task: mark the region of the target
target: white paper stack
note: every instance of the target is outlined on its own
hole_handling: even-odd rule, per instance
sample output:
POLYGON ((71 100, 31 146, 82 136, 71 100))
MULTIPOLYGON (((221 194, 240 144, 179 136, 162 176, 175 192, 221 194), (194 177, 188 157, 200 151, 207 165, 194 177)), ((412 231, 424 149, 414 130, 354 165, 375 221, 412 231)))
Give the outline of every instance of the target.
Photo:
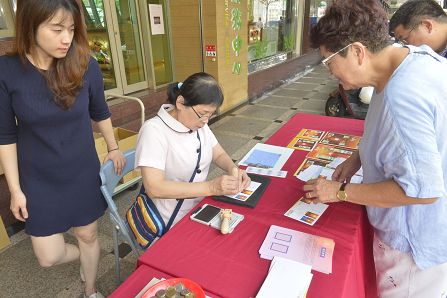
POLYGON ((311 273, 311 266, 303 264, 302 263, 276 256, 272 260, 268 274, 263 284, 256 297, 261 298, 281 297, 284 298, 303 298, 306 294, 313 276, 311 273))

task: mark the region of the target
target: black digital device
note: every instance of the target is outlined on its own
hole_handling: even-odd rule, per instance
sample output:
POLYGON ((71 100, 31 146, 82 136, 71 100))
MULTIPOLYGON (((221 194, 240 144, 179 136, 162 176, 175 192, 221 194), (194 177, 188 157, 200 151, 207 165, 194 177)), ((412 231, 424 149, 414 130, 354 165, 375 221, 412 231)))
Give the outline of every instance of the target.
POLYGON ((215 206, 207 204, 205 204, 201 207, 200 207, 191 214, 190 219, 208 225, 210 225, 213 219, 220 214, 221 210, 222 209, 215 206))

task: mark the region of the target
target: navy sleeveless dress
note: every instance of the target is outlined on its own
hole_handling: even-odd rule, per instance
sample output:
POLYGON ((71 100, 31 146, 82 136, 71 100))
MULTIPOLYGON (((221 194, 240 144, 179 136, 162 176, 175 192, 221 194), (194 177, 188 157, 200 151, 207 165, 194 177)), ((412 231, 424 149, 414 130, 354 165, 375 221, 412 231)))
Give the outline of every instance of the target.
POLYGON ((17 150, 20 185, 27 199, 28 218, 26 222, 26 233, 35 236, 47 236, 66 231, 72 227, 83 226, 91 223, 103 215, 107 205, 100 191, 100 181, 99 174, 100 164, 95 149, 91 121, 101 121, 110 117, 110 113, 104 97, 102 74, 96 61, 91 57, 84 79, 83 86, 79 93, 73 106, 68 110, 64 110, 54 102, 52 95, 41 72, 28 61, 24 65, 17 56, 1 56, 0 61, 0 145, 17 143, 17 150))

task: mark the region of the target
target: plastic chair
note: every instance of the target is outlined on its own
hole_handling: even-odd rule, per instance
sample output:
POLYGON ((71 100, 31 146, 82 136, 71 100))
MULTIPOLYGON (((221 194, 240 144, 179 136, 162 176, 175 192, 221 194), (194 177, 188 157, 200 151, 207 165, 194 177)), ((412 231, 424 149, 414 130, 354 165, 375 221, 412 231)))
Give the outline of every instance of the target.
POLYGON ((125 166, 120 176, 115 175, 114 165, 112 161, 108 161, 100 168, 100 176, 102 184, 100 188, 109 208, 108 210, 111 221, 114 227, 113 230, 114 245, 115 265, 115 273, 117 285, 121 282, 120 277, 120 264, 118 247, 120 238, 126 242, 131 246, 133 252, 138 256, 140 255, 139 251, 139 247, 133 235, 129 229, 126 220, 119 215, 117 207, 112 197, 113 197, 114 190, 121 178, 126 174, 134 170, 135 150, 132 149, 124 153, 126 160, 125 166))

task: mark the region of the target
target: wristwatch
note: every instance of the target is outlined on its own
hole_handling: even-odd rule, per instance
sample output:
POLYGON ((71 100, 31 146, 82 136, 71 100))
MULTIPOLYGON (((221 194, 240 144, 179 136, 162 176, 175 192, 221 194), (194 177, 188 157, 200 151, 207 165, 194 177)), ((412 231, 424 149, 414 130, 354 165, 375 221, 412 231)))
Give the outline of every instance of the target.
POLYGON ((341 201, 347 201, 347 198, 348 196, 345 190, 346 185, 348 184, 347 182, 343 182, 340 187, 339 190, 336 195, 337 199, 339 199, 341 201))

